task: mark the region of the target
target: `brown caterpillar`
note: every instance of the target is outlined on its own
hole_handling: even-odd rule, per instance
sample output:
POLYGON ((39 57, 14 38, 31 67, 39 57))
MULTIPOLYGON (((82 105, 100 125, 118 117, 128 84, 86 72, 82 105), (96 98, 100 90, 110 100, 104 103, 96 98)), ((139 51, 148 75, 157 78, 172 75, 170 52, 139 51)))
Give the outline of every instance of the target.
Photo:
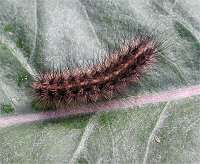
POLYGON ((99 100, 108 99, 121 92, 122 89, 131 83, 135 82, 139 79, 141 75, 155 60, 155 56, 159 50, 160 44, 151 37, 145 37, 139 36, 129 41, 125 41, 123 45, 115 52, 110 54, 100 63, 87 68, 70 70, 67 69, 63 71, 60 70, 42 73, 39 74, 36 80, 32 83, 32 87, 34 91, 35 95, 36 102, 43 105, 45 107, 50 106, 59 107, 63 107, 70 104, 85 103, 95 102, 99 100))

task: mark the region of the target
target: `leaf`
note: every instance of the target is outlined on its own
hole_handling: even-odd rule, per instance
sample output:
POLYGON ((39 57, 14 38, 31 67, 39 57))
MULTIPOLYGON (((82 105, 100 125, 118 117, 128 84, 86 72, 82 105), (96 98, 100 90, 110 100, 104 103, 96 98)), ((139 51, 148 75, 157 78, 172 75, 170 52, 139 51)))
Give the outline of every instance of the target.
MULTIPOLYGON (((199 27, 200 3, 195 0, 174 1, 170 0, 163 1, 159 0, 111 0, 107 1, 101 0, 94 1, 86 0, 61 0, 57 1, 51 0, 47 1, 37 0, 5 0, 0 2, 0 104, 11 104, 15 111, 9 115, 35 112, 31 106, 31 97, 28 92, 30 83, 36 72, 46 68, 64 66, 71 64, 74 68, 78 62, 82 66, 85 60, 91 60, 100 58, 106 55, 105 45, 112 47, 125 35, 130 38, 138 28, 148 33, 152 33, 157 36, 158 40, 166 40, 167 48, 163 50, 152 70, 146 72, 139 82, 128 89, 127 96, 134 95, 149 95, 194 85, 199 85, 200 59, 199 27)), ((199 153, 200 148, 199 139, 199 95, 187 98, 167 102, 153 103, 136 107, 132 107, 126 111, 97 113, 87 118, 78 118, 62 120, 57 123, 49 122, 9 127, 0 129, 0 163, 129 163, 200 163, 199 153), (77 122, 81 123, 78 127, 77 122)), ((0 117, 4 118, 4 114, 0 117)))
MULTIPOLYGON (((147 105, 143 107, 131 109, 127 112, 112 113, 106 114, 101 114, 97 116, 98 123, 88 135, 83 137, 81 141, 81 146, 77 148, 77 151, 72 158, 73 163, 78 163, 78 161, 86 161, 89 163, 163 163, 194 163, 200 161, 199 154, 199 123, 200 125, 199 116, 199 96, 193 98, 184 100, 161 103, 154 105, 147 105)), ((88 134, 86 130, 85 134, 88 134)))

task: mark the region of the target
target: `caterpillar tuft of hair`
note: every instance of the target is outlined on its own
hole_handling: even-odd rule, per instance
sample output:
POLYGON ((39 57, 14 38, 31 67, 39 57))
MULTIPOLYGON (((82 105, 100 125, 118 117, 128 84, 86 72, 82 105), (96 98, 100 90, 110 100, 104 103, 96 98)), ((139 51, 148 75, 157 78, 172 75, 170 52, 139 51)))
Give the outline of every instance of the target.
POLYGON ((129 41, 124 41, 123 45, 121 45, 119 49, 108 55, 103 59, 101 63, 95 64, 90 67, 72 70, 66 69, 62 71, 60 70, 47 71, 39 74, 36 79, 32 84, 32 87, 34 91, 34 95, 36 102, 42 105, 43 107, 52 106, 57 108, 67 106, 71 104, 84 103, 90 103, 95 102, 101 100, 108 100, 122 91, 122 89, 131 84, 139 80, 142 73, 146 70, 150 69, 150 67, 156 60, 156 54, 159 52, 160 44, 151 37, 146 37, 138 36, 133 39, 129 41))

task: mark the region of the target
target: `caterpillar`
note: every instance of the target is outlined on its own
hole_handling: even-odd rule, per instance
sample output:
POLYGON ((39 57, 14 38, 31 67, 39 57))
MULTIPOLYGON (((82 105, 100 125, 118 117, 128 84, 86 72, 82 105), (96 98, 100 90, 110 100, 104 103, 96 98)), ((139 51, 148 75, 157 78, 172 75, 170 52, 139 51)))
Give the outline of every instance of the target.
POLYGON ((122 45, 116 50, 109 54, 99 63, 89 67, 70 70, 71 69, 47 71, 39 73, 35 80, 32 84, 32 88, 34 91, 34 96, 37 103, 41 104, 45 107, 50 106, 57 108, 70 105, 70 104, 89 103, 94 103, 101 100, 108 100, 112 98, 123 90, 124 88, 140 79, 141 75, 144 71, 149 69, 152 64, 156 61, 156 55, 159 51, 160 44, 152 37, 144 36, 138 36, 128 41, 124 41, 122 45))

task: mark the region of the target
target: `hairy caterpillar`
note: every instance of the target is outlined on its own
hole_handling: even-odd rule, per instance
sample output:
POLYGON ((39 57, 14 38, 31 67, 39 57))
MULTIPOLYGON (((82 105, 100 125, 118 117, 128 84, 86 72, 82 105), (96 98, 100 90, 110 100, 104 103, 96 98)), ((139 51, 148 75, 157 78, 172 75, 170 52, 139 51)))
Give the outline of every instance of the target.
POLYGON ((71 104, 84 103, 88 103, 95 102, 99 100, 108 99, 112 98, 116 94, 120 93, 123 88, 132 83, 137 81, 145 70, 148 69, 151 64, 154 63, 156 54, 159 52, 160 45, 153 37, 145 36, 138 36, 129 41, 125 41, 116 52, 111 53, 104 58, 101 63, 93 65, 92 67, 71 70, 67 69, 62 71, 60 70, 54 71, 56 70, 40 73, 36 79, 32 84, 35 95, 36 102, 43 105, 44 107, 48 106, 61 107, 71 104))

